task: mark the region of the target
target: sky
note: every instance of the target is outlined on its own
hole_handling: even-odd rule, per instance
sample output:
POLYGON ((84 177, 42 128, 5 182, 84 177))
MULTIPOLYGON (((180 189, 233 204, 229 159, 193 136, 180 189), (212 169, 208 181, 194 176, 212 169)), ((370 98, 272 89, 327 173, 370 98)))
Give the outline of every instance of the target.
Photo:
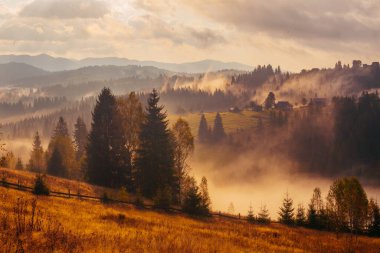
POLYGON ((177 63, 210 59, 239 62, 254 66, 265 64, 280 65, 284 70, 297 71, 305 68, 322 67, 332 67, 339 59, 344 63, 351 63, 353 59, 360 59, 364 62, 380 61, 380 0, 274 0, 270 1, 256 0, 89 0, 0 0, 0 54, 35 54, 45 53, 51 55, 79 59, 87 57, 98 57, 111 56, 142 60, 152 60, 177 63))

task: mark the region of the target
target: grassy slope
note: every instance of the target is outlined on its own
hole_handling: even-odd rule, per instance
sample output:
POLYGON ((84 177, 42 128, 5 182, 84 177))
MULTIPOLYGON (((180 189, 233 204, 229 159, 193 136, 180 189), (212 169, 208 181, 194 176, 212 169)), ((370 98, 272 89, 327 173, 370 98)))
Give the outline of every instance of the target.
MULTIPOLYGON (((33 227, 30 223, 32 214, 31 203, 36 197, 30 194, 0 187, 0 252, 14 252, 22 247, 25 252, 318 252, 322 253, 337 252, 379 252, 380 240, 364 237, 359 237, 353 241, 349 240, 347 235, 337 238, 335 234, 310 230, 301 228, 290 228, 276 224, 265 226, 252 225, 243 222, 213 219, 201 220, 194 219, 178 214, 168 214, 144 210, 138 210, 132 207, 123 205, 105 205, 97 202, 72 199, 45 197, 38 197, 33 227), (25 229, 17 236, 17 224, 25 224, 25 229), (26 211, 15 211, 21 209, 23 203, 27 204, 26 211), (351 246, 356 251, 348 251, 351 246), (25 222, 23 218, 25 213, 25 222)), ((59 190, 65 189, 67 185, 78 184, 67 180, 49 177, 48 181, 51 186, 59 190)), ((27 178, 33 174, 21 172, 14 173, 7 170, 8 179, 20 177, 27 178)), ((90 193, 96 193, 100 189, 84 183, 90 193)))
MULTIPOLYGON (((267 118, 268 116, 266 112, 261 113, 249 111, 243 111, 239 113, 223 112, 220 113, 222 118, 223 124, 226 132, 229 133, 239 129, 248 129, 257 126, 257 122, 258 118, 262 117, 267 118)), ((194 135, 197 135, 198 128, 200 120, 201 114, 199 113, 190 113, 183 115, 179 116, 174 114, 168 116, 170 122, 174 124, 176 120, 180 117, 188 121, 194 135)), ((209 127, 213 127, 213 124, 216 113, 214 112, 208 112, 204 113, 209 126, 209 127)))

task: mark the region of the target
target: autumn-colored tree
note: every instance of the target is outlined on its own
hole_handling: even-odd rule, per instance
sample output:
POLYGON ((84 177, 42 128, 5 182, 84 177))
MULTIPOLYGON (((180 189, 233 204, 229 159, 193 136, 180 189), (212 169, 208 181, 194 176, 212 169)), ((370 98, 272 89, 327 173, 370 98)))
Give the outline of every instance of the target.
POLYGON ((327 199, 327 209, 330 219, 333 223, 334 226, 337 231, 343 231, 347 230, 356 233, 364 230, 367 218, 368 206, 368 201, 367 196, 359 181, 353 177, 348 178, 342 178, 335 181, 330 188, 327 199))
POLYGON ((379 206, 375 200, 371 199, 369 202, 368 213, 369 220, 368 229, 368 234, 371 236, 380 236, 380 210, 379 206))
POLYGON ((176 182, 175 182, 175 195, 177 201, 181 201, 184 190, 184 184, 183 182, 188 173, 189 167, 187 163, 188 158, 194 150, 194 138, 191 132, 190 126, 189 126, 188 122, 180 118, 179 118, 172 128, 172 133, 174 137, 174 162, 175 174, 174 174, 176 182))
POLYGON ((206 215, 210 213, 211 200, 209 194, 208 189, 208 185, 206 177, 203 176, 200 183, 199 187, 201 199, 201 206, 203 214, 206 215))
POLYGON ((136 191, 136 170, 134 167, 134 162, 136 158, 136 154, 140 144, 139 133, 140 135, 140 129, 145 117, 142 105, 139 99, 135 93, 131 92, 127 97, 121 97, 117 99, 118 110, 120 114, 123 133, 125 140, 125 144, 128 151, 130 155, 128 161, 125 161, 131 169, 127 175, 129 183, 128 184, 128 191, 136 191))

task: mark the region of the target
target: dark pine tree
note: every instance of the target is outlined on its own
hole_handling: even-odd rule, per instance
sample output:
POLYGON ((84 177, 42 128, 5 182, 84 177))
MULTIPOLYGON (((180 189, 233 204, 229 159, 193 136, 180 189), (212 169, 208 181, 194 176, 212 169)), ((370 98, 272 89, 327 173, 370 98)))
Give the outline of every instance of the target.
POLYGON ((216 142, 220 141, 224 139, 226 135, 224 129, 222 119, 219 113, 217 113, 214 121, 213 136, 214 141, 216 142))
POLYGON ((304 226, 306 224, 306 220, 305 209, 302 205, 299 205, 297 209, 296 218, 296 220, 295 221, 297 226, 304 226))
POLYGON ((74 127, 75 127, 74 134, 74 138, 76 146, 76 156, 77 160, 80 160, 85 154, 88 138, 88 133, 87 128, 84 122, 81 117, 78 117, 76 123, 74 127))
POLYGON ((209 139, 209 131, 207 121, 204 115, 205 114, 202 114, 198 130, 198 140, 202 143, 206 143, 209 139))
POLYGON ((60 177, 67 177, 68 173, 66 166, 64 164, 63 158, 61 153, 58 148, 59 147, 54 147, 53 151, 49 160, 47 170, 48 174, 60 177))
POLYGON ((283 205, 280 209, 279 215, 280 217, 279 222, 288 225, 292 225, 294 222, 294 213, 293 200, 289 197, 288 193, 287 193, 283 201, 283 205))
POLYGON ((264 102, 264 108, 267 110, 274 108, 276 99, 275 98, 275 94, 273 92, 269 92, 268 96, 267 97, 264 102))
POLYGON ((89 137, 87 149, 87 159, 86 178, 91 183, 108 187, 113 187, 117 188, 129 184, 128 177, 130 173, 131 169, 128 162, 130 159, 130 155, 126 147, 125 139, 122 128, 120 115, 117 109, 116 99, 109 88, 104 88, 98 98, 92 116, 92 125, 89 137))
POLYGON ((62 137, 69 136, 69 132, 68 129, 67 124, 63 118, 64 117, 59 117, 59 119, 56 127, 54 131, 53 138, 56 137, 60 136, 62 137))
POLYGON ((168 123, 166 113, 163 112, 163 106, 158 106, 159 98, 157 91, 153 90, 148 99, 148 105, 146 109, 146 118, 141 127, 140 138, 140 147, 137 152, 136 166, 137 172, 137 183, 139 189, 145 197, 151 198, 155 196, 159 190, 161 190, 169 188, 174 190, 175 186, 174 169, 174 151, 173 142, 168 127, 168 123))

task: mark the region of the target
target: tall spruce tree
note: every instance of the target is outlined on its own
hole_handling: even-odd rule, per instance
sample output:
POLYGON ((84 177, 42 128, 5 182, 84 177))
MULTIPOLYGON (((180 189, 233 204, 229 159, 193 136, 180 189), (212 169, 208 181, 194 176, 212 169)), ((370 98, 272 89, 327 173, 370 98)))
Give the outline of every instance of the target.
POLYGON ((220 141, 224 139, 226 135, 225 133, 223 124, 221 116, 219 112, 216 115, 214 122, 213 135, 213 140, 216 142, 220 141))
POLYGON ((209 131, 207 121, 204 114, 202 114, 201 117, 199 126, 198 131, 198 139, 201 143, 205 143, 209 141, 209 131))
POLYGON ((57 146, 55 146, 52 153, 50 158, 48 162, 47 169, 48 174, 60 177, 67 177, 68 173, 66 166, 65 166, 62 155, 57 146))
POLYGON ((294 222, 294 213, 293 200, 290 198, 288 193, 286 193, 286 195, 284 199, 283 200, 283 204, 280 208, 279 217, 280 215, 279 222, 287 225, 292 225, 294 222))
POLYGON ((31 153, 29 162, 27 166, 28 170, 35 172, 41 173, 45 171, 46 165, 43 148, 42 145, 40 137, 38 131, 37 131, 34 136, 32 152, 31 153))
POLYGON ((76 122, 74 126, 75 127, 74 134, 74 139, 76 147, 76 158, 79 162, 82 159, 85 154, 88 138, 88 133, 87 128, 85 123, 81 117, 78 117, 76 122))
POLYGON ((75 157, 75 152, 72 140, 69 134, 68 128, 66 123, 62 116, 60 117, 50 141, 47 152, 48 168, 47 172, 50 174, 51 173, 56 176, 65 177, 77 178, 78 171, 77 170, 77 165, 75 157), (52 156, 54 152, 60 155, 55 154, 55 157, 52 156), (58 166, 56 168, 52 168, 52 166, 56 165, 58 166))
POLYGON ((87 152, 87 160, 86 177, 89 182, 108 187, 120 188, 122 186, 127 186, 129 183, 128 178, 131 168, 129 163, 130 159, 130 154, 126 146, 126 141, 123 132, 121 116, 118 110, 115 96, 114 96, 109 88, 104 88, 101 92, 97 100, 92 116, 92 125, 89 137, 87 152))
POLYGON ((168 123, 166 114, 163 110, 163 106, 158 106, 159 96, 156 90, 154 89, 147 100, 148 104, 146 108, 146 118, 141 127, 140 138, 140 147, 137 152, 136 165, 139 189, 145 197, 152 198, 157 194, 158 190, 162 190, 169 187, 175 191, 174 166, 174 154, 173 141, 170 133, 168 129, 168 123))

